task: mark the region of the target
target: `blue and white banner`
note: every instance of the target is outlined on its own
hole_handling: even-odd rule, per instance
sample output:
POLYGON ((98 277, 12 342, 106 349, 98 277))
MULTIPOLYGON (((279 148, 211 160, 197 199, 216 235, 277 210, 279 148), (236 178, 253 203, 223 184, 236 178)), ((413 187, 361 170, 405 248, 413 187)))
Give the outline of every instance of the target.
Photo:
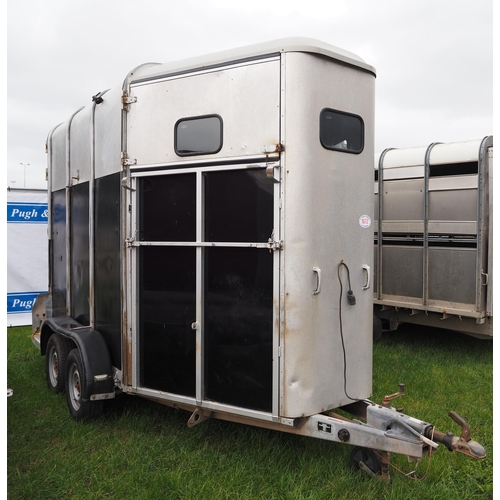
POLYGON ((7 223, 27 223, 31 224, 36 223, 40 223, 47 224, 48 220, 48 203, 39 203, 7 202, 7 223))
POLYGON ((48 289, 48 237, 47 232, 48 224, 47 191, 43 190, 13 189, 7 189, 7 326, 15 326, 32 325, 32 307, 37 296, 48 289))
POLYGON ((34 303, 38 295, 44 292, 7 292, 7 314, 21 314, 31 312, 34 303))

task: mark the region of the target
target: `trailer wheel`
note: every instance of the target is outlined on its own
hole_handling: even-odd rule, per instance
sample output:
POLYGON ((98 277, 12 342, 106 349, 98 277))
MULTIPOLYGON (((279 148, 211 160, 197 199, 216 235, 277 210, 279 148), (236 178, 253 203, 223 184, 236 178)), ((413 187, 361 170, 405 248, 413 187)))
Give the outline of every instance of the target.
POLYGON ((53 333, 49 338, 47 343, 45 365, 46 376, 47 384, 50 390, 55 393, 62 393, 65 389, 65 370, 68 356, 71 349, 71 343, 65 338, 58 334, 53 333))
POLYGON ((69 410, 72 416, 76 420, 86 420, 96 418, 102 414, 104 401, 92 401, 82 399, 82 391, 85 381, 83 376, 84 372, 83 364, 78 349, 73 349, 69 354, 66 366, 66 397, 69 410))
POLYGON ((373 316, 373 341, 376 342, 381 339, 383 331, 383 328, 382 321, 375 313, 373 316))
POLYGON ((382 464, 380 459, 377 454, 373 450, 358 446, 352 450, 350 457, 350 465, 352 470, 356 471, 360 471, 360 462, 362 462, 374 475, 380 473, 382 464))

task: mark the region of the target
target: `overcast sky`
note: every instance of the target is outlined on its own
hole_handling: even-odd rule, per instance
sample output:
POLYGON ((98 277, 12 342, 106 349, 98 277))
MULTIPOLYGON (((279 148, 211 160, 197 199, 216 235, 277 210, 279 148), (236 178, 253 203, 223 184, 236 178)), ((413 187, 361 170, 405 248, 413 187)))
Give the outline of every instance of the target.
POLYGON ((247 0, 7 0, 7 90, 8 94, 7 185, 11 187, 45 188, 45 142, 49 131, 58 124, 67 120, 79 107, 90 105, 92 95, 121 84, 129 71, 145 62, 166 62, 290 36, 312 37, 355 53, 377 69, 375 148, 423 146, 437 141, 446 142, 481 138, 493 133, 493 0, 247 0))

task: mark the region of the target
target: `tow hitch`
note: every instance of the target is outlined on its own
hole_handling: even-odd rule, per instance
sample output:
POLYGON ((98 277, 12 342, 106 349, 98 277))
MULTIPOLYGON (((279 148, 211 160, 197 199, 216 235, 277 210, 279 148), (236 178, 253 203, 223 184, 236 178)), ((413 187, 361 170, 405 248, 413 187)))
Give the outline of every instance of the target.
MULTIPOLYGON (((379 477, 389 482, 390 476, 389 472, 391 453, 406 455, 409 461, 419 461, 424 455, 432 456, 433 451, 439 447, 439 443, 444 444, 448 450, 455 451, 475 459, 482 459, 486 457, 486 452, 483 446, 471 438, 470 428, 466 421, 455 412, 450 410, 449 415, 462 429, 460 437, 451 432, 444 433, 435 429, 434 425, 404 414, 401 407, 397 409, 391 406, 390 402, 394 399, 405 394, 404 389, 404 384, 400 384, 400 391, 384 397, 382 404, 376 404, 369 400, 359 401, 341 408, 356 417, 363 419, 365 423, 354 420, 362 425, 366 433, 357 443, 351 443, 357 445, 351 455, 351 466, 357 470, 362 470, 370 475, 379 477), (382 431, 384 440, 375 442, 376 433, 382 431)), ((409 476, 416 472, 415 470, 409 473, 403 473, 409 476)))
POLYGON ((471 439, 470 428, 466 421, 455 412, 450 410, 449 415, 462 429, 460 437, 455 436, 452 432, 445 433, 447 434, 434 430, 433 433, 433 437, 435 441, 442 443, 451 451, 455 451, 476 459, 482 459, 486 457, 485 449, 478 443, 471 439))

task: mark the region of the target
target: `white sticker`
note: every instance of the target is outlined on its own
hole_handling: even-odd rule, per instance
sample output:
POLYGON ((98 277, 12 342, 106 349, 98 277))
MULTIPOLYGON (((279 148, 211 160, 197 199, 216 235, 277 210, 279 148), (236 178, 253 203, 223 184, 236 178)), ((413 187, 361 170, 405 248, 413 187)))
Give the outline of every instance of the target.
POLYGON ((359 219, 359 225, 363 228, 369 228, 371 225, 371 220, 370 216, 366 215, 362 215, 359 219))

